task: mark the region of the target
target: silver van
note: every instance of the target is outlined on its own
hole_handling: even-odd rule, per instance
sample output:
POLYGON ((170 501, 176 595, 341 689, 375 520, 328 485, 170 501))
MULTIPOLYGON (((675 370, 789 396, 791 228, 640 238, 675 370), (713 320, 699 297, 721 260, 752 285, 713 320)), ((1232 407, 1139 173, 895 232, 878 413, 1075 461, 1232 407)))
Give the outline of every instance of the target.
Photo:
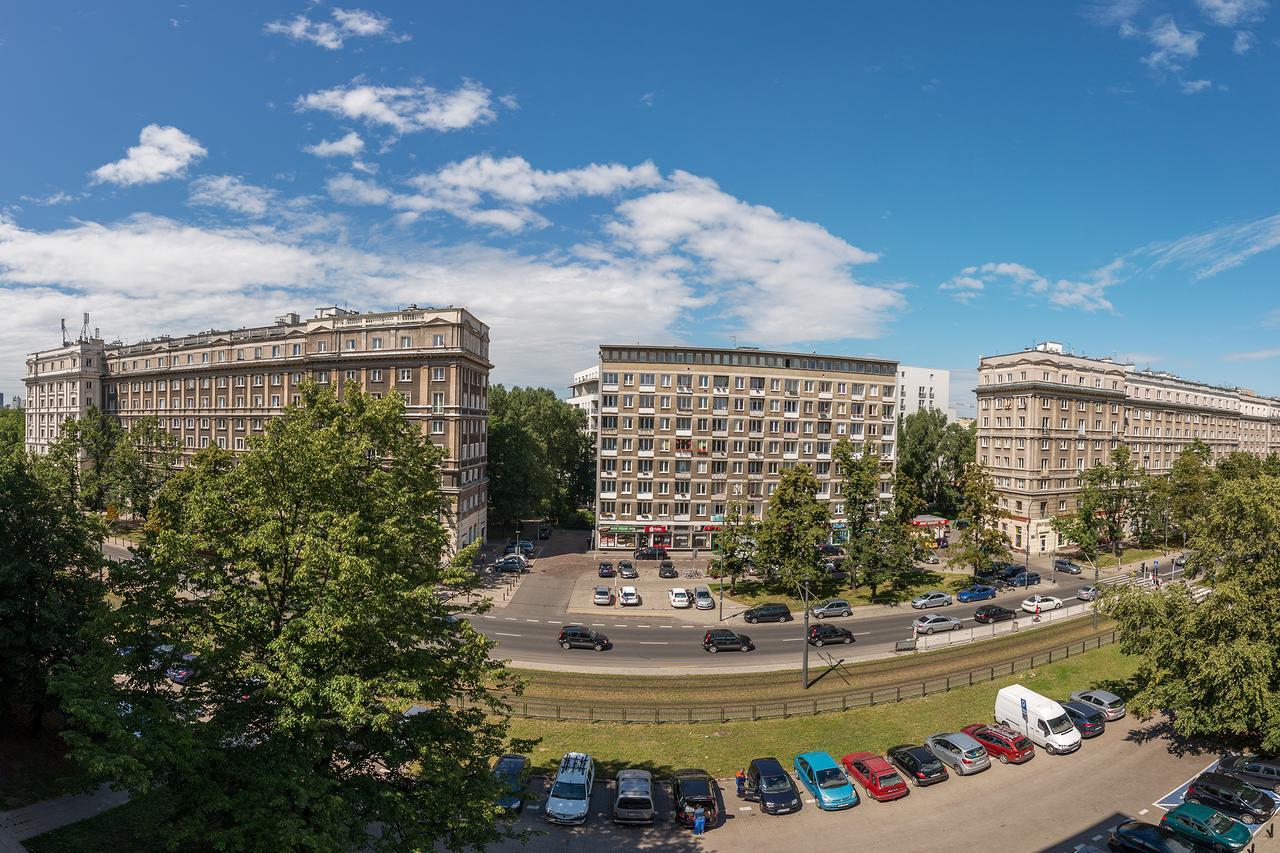
POLYGON ((615 824, 652 824, 655 819, 655 811, 651 775, 649 771, 640 769, 626 769, 618 772, 615 787, 615 799, 613 809, 613 820, 615 824))

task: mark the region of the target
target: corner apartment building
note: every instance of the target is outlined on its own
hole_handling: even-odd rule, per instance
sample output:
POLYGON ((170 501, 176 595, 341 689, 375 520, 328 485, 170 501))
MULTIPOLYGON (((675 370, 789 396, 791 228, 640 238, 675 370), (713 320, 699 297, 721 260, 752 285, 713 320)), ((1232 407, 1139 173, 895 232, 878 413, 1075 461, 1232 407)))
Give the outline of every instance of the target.
POLYGON ((713 548, 728 504, 739 500, 759 519, 784 470, 797 465, 809 465, 821 483, 819 497, 831 506, 833 541, 844 540, 845 516, 840 483, 831 460, 832 444, 846 436, 860 446, 868 440, 882 460, 881 497, 891 498, 895 450, 897 363, 888 360, 766 351, 744 347, 729 349, 664 346, 603 345, 600 349, 600 399, 596 515, 596 546, 609 550, 659 545, 674 549, 713 548))
POLYGON ((251 437, 263 435, 266 423, 299 399, 299 386, 307 379, 332 387, 339 396, 348 385, 357 385, 376 397, 395 392, 406 398, 406 417, 448 453, 442 471, 443 488, 453 503, 455 542, 459 547, 485 537, 487 524, 487 409, 489 328, 463 308, 409 308, 400 311, 363 314, 335 307, 319 308, 311 320, 287 313, 272 325, 223 331, 213 330, 180 337, 161 336, 137 343, 107 342, 86 334, 74 343, 34 354, 27 360, 26 447, 45 454, 67 418, 82 416, 92 404, 127 426, 138 417, 153 416, 180 442, 184 464, 198 450, 211 444, 237 452, 247 450, 251 437))
POLYGON ((593 445, 598 435, 599 418, 600 374, 599 364, 575 373, 569 389, 568 404, 583 411, 587 417, 587 430, 593 438, 593 445))
POLYGON ((943 369, 901 365, 898 369, 898 410, 904 417, 925 410, 941 410, 949 421, 954 421, 957 416, 950 403, 950 371, 943 369))
POLYGON ((1008 516, 1000 524, 1015 550, 1046 553, 1064 544, 1050 526, 1053 517, 1075 511, 1081 491, 1080 473, 1107 458, 1122 442, 1129 447, 1135 463, 1152 475, 1166 474, 1183 448, 1197 439, 1208 445, 1214 462, 1237 450, 1261 456, 1280 451, 1280 399, 1264 398, 1247 389, 1219 387, 1184 379, 1167 372, 1144 370, 1106 358, 1091 358, 1066 352, 1060 343, 1046 342, 1024 351, 979 359, 977 460, 993 476, 1001 508, 1008 516))

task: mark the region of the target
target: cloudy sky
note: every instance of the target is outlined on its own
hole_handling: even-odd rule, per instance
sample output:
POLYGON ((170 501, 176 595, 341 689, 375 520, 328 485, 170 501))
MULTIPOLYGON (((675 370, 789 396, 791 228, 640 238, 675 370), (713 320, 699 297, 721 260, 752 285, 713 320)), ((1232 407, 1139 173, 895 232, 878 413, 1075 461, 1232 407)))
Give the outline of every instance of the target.
POLYGON ((634 341, 756 346, 884 356, 958 371, 952 395, 968 409, 976 359, 1051 337, 1087 354, 1115 355, 1203 380, 1280 390, 1280 191, 1280 28, 1267 0, 1120 0, 1092 3, 496 3, 143 3, 13 4, 0 19, 0 113, 8 117, 0 151, 0 392, 20 393, 25 353, 57 344, 61 317, 75 330, 84 311, 109 340, 268 323, 274 315, 335 303, 366 311, 408 305, 465 304, 493 328, 494 381, 563 387, 602 342, 634 341))

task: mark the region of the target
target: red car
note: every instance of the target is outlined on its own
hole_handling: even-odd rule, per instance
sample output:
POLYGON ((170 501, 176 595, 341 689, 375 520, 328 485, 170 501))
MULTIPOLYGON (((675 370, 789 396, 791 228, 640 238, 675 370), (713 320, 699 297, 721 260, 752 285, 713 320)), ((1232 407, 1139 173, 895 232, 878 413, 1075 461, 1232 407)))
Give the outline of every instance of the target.
POLYGON ((910 792, 907 783, 899 774, 882 756, 868 752, 847 754, 840 760, 848 774, 862 786, 870 797, 878 801, 891 801, 905 796, 910 792))
POLYGON ((1034 746, 1028 738, 1003 726, 995 725, 976 724, 963 728, 961 731, 978 741, 992 757, 996 758, 1003 764, 1021 764, 1034 757, 1034 746))

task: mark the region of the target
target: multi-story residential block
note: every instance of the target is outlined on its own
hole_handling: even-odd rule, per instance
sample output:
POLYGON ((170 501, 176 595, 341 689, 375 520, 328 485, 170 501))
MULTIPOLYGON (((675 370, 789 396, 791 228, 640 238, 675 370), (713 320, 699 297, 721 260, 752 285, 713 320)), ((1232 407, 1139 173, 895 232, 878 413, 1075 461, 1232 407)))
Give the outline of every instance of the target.
POLYGON ((400 311, 363 314, 335 307, 317 309, 315 317, 303 321, 295 313, 276 318, 275 325, 222 331, 212 330, 180 337, 162 336, 132 345, 85 336, 75 343, 32 355, 27 361, 27 447, 38 453, 47 452, 68 417, 79 417, 93 404, 126 426, 139 417, 152 415, 179 441, 185 461, 200 448, 215 445, 233 451, 246 451, 253 436, 262 435, 267 422, 299 399, 299 386, 307 379, 332 387, 339 396, 348 385, 357 385, 375 396, 397 392, 406 400, 406 415, 448 453, 442 472, 443 485, 452 502, 457 546, 485 537, 487 524, 487 411, 489 328, 463 308, 409 308, 400 311))
POLYGON ((569 391, 568 404, 582 410, 587 415, 587 429, 593 438, 593 442, 598 433, 599 403, 600 391, 599 387, 600 371, 599 365, 594 365, 574 374, 569 391))
POLYGON ((942 410, 950 422, 956 420, 956 413, 950 402, 950 370, 902 365, 898 367, 898 410, 904 417, 925 410, 942 410))
POLYGON ((1066 352, 1061 344, 1049 341, 1023 351, 979 359, 977 460, 992 475, 1005 519, 1000 523, 1015 550, 1045 553, 1064 544, 1050 527, 1053 517, 1075 511, 1081 491, 1080 472, 1106 459, 1122 443, 1127 445, 1136 464, 1153 475, 1166 474, 1183 448, 1197 439, 1209 446, 1215 463, 1234 450, 1262 456, 1280 451, 1280 399, 1265 398, 1245 389, 1213 386, 1103 358, 1090 358, 1066 352))
POLYGON ((784 470, 797 465, 809 465, 821 482, 820 498, 829 504, 833 520, 832 539, 844 539, 845 514, 840 479, 831 459, 832 445, 847 436, 861 449, 870 441, 872 451, 882 458, 881 496, 891 498, 895 447, 897 362, 877 359, 765 351, 743 347, 729 349, 665 346, 603 345, 600 350, 600 394, 596 518, 598 547, 624 549, 656 544, 675 549, 704 549, 713 547, 729 502, 740 502, 759 519, 784 470))

